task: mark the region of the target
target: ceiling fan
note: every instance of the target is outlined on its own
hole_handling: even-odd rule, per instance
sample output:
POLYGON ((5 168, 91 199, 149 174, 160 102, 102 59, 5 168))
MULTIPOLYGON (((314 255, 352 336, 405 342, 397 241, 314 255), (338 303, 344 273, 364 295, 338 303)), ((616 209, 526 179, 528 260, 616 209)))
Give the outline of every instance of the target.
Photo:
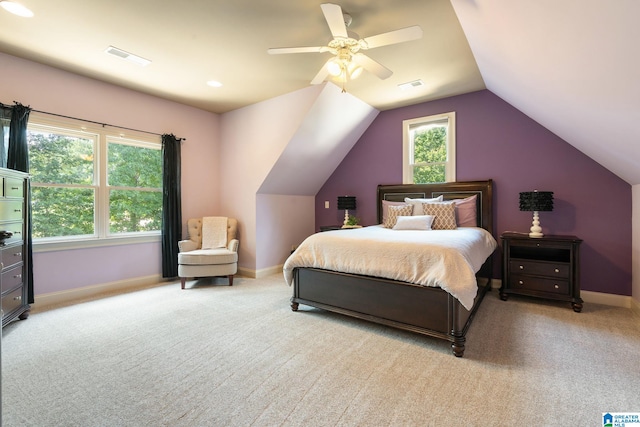
POLYGON ((358 35, 347 30, 351 22, 351 16, 344 13, 339 5, 329 3, 321 4, 322 11, 332 34, 333 38, 326 46, 308 47, 276 48, 267 49, 269 54, 308 53, 321 53, 328 52, 334 55, 323 66, 310 84, 321 84, 328 76, 333 76, 343 83, 343 93, 345 81, 355 78, 360 75, 363 69, 377 76, 381 79, 385 79, 391 76, 393 72, 360 51, 422 38, 423 32, 419 26, 413 26, 360 39, 358 35))

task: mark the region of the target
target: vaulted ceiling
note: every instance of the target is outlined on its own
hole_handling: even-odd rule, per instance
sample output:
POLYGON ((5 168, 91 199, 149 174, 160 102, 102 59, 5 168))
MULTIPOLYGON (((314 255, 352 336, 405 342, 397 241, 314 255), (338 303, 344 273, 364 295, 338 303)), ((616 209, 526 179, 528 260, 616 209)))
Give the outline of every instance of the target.
MULTIPOLYGON (((509 0, 333 0, 354 19, 349 28, 362 38, 418 24, 424 32, 422 39, 365 51, 369 56, 394 72, 384 81, 368 73, 347 83, 346 90, 380 111, 487 88, 631 184, 640 184, 640 131, 636 125, 640 114, 639 55, 635 44, 640 32, 634 21, 640 14, 640 3, 634 0, 559 0, 517 1, 509 0), (403 91, 397 85, 421 79, 425 86, 403 91)), ((0 9, 0 51, 219 114, 306 87, 331 54, 327 53, 267 55, 268 47, 323 46, 332 38, 318 1, 192 0, 178 3, 164 0, 140 0, 116 3, 99 0, 18 0, 36 14, 31 18, 19 18, 0 9), (110 45, 153 61, 144 68, 104 52, 110 45), (212 79, 224 84, 217 88, 205 85, 212 79)))

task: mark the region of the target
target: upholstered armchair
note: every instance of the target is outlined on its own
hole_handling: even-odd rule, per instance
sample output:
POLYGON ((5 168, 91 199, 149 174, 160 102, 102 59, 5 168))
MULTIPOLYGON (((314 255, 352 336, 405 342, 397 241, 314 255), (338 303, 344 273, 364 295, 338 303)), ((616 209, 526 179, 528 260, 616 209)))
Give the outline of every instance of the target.
POLYGON ((178 268, 178 275, 181 281, 181 288, 185 289, 185 282, 188 277, 205 277, 228 276, 229 286, 233 286, 233 275, 237 273, 238 250, 239 242, 237 238, 237 220, 233 218, 219 217, 206 217, 195 219, 189 219, 187 223, 188 231, 188 240, 179 241, 178 268))

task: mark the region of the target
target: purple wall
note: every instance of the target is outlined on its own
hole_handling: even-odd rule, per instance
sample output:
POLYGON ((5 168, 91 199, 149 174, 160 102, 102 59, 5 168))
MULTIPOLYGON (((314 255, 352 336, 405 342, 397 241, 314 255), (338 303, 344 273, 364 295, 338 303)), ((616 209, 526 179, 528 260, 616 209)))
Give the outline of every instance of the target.
MULTIPOLYGON (((504 231, 528 232, 533 217, 530 212, 520 212, 518 208, 519 191, 554 191, 555 211, 539 213, 544 234, 572 234, 584 239, 581 249, 581 290, 631 295, 632 244, 631 240, 632 190, 630 185, 489 91, 485 90, 468 94, 381 112, 369 128, 316 195, 316 226, 341 223, 344 213, 336 209, 337 195, 356 195, 358 209, 354 213, 366 225, 376 224, 376 189, 378 184, 396 184, 402 182, 402 120, 452 111, 456 111, 457 135, 457 181, 494 179, 494 217, 496 239, 504 231), (330 201, 330 209, 324 209, 324 200, 330 201)), ((500 276, 500 258, 496 256, 496 274, 500 276)))

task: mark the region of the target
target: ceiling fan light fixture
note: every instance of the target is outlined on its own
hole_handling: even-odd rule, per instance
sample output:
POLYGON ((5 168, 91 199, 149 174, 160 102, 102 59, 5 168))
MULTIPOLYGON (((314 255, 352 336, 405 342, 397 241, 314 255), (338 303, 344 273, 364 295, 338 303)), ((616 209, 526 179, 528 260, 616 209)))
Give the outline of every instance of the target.
POLYGON ((335 60, 329 61, 327 65, 327 69, 330 75, 334 77, 339 77, 343 72, 343 67, 339 59, 336 58, 335 60))
POLYGON ((33 17, 34 13, 31 10, 19 3, 14 2, 10 1, 0 1, 0 6, 9 12, 15 15, 23 17, 33 17))

